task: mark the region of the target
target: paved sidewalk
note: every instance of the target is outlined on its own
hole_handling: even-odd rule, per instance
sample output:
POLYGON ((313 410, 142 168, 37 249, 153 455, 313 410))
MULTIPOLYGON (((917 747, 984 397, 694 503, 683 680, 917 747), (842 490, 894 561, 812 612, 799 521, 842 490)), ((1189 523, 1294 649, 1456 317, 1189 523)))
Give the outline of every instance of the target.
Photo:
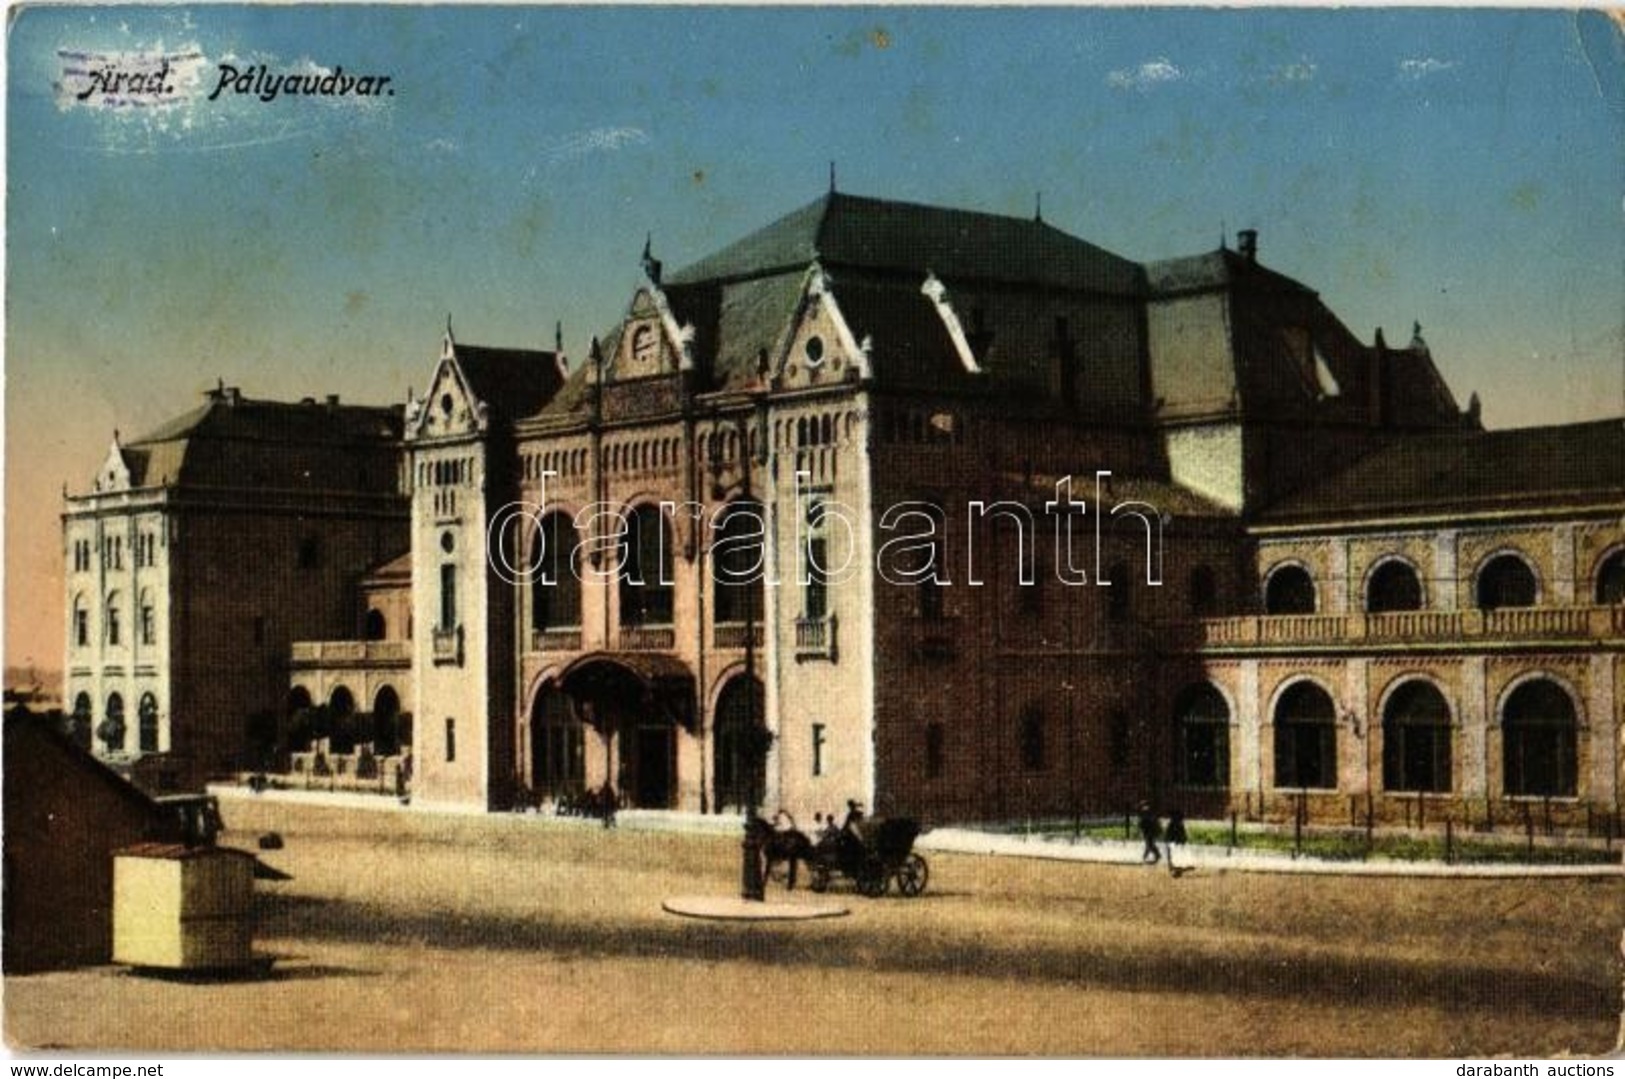
MULTIPOLYGON (((1625 869, 1618 865, 1591 865, 1447 864, 1436 862, 1375 859, 1371 861, 1336 860, 1291 856, 1288 852, 1234 851, 1206 845, 1183 846, 1175 854, 1179 869, 1201 872, 1247 872, 1427 877, 1625 877, 1625 869)), ((1128 841, 1084 837, 1075 842, 1068 836, 1004 835, 953 828, 937 828, 916 840, 917 850, 1129 865, 1140 865, 1144 845, 1139 838, 1128 841)), ((1166 872, 1166 866, 1160 863, 1146 869, 1166 872)))
MULTIPOLYGON (((1493 878, 1572 877, 1625 877, 1625 865, 1593 865, 1445 864, 1438 862, 1386 860, 1359 861, 1293 857, 1289 853, 1251 850, 1231 852, 1224 848, 1199 845, 1183 847, 1176 855, 1178 867, 1204 873, 1221 872, 1289 873, 1358 876, 1493 878)), ((1069 836, 1013 835, 946 827, 924 832, 914 844, 919 851, 1015 857, 1139 866, 1143 847, 1139 838, 1127 841, 1084 837, 1074 842, 1069 836)), ((238 785, 216 784, 207 789, 228 804, 224 810, 229 824, 229 802, 255 800, 356 809, 483 816, 519 826, 603 828, 598 818, 564 817, 545 812, 485 813, 462 805, 404 804, 397 798, 348 792, 272 790, 256 793, 238 785)), ((622 810, 616 816, 616 827, 631 830, 740 836, 743 822, 737 814, 710 815, 654 810, 622 810)), ((1148 871, 1166 872, 1166 865, 1147 867, 1148 871)))

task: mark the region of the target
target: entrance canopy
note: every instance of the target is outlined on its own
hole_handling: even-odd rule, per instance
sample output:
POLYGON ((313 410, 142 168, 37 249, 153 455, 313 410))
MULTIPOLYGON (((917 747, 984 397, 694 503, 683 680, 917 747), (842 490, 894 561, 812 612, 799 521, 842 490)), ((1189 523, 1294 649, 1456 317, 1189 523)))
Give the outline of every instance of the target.
POLYGON ((563 692, 580 704, 590 706, 583 709, 583 717, 596 726, 631 708, 656 713, 690 730, 694 727, 694 676, 684 662, 668 654, 652 652, 599 651, 582 655, 568 665, 560 675, 558 683, 563 692))

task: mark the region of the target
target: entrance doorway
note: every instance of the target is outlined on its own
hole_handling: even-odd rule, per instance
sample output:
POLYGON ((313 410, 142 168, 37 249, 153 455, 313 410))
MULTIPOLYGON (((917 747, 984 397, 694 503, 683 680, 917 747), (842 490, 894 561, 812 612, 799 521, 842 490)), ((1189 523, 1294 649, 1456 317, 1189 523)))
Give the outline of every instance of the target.
POLYGON ((625 776, 621 785, 623 791, 630 791, 634 805, 639 808, 666 809, 673 805, 676 749, 675 731, 670 723, 638 723, 631 730, 632 737, 624 742, 630 751, 623 759, 623 770, 631 774, 625 776))

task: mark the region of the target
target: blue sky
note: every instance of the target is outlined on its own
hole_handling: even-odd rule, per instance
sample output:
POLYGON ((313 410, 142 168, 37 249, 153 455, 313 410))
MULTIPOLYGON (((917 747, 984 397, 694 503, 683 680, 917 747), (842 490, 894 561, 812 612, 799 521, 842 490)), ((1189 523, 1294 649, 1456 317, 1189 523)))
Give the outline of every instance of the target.
POLYGON ((1131 11, 1062 9, 269 7, 22 8, 8 38, 7 660, 60 653, 57 522, 61 483, 82 489, 116 427, 131 436, 186 408, 219 376, 253 396, 326 394, 383 403, 423 388, 448 311, 464 341, 548 347, 559 319, 572 356, 619 315, 635 283, 645 233, 668 266, 678 266, 820 195, 833 158, 844 191, 1028 215, 1041 190, 1046 221, 1141 261, 1216 248, 1222 229, 1258 228, 1262 261, 1315 287, 1360 337, 1406 341, 1415 318, 1459 399, 1480 391, 1487 423, 1503 426, 1619 415, 1625 404, 1625 50, 1606 16, 1545 10, 1131 11), (107 109, 62 103, 62 51, 198 53, 199 89, 172 107, 107 109), (203 99, 223 63, 391 76, 394 97, 327 101, 203 99))

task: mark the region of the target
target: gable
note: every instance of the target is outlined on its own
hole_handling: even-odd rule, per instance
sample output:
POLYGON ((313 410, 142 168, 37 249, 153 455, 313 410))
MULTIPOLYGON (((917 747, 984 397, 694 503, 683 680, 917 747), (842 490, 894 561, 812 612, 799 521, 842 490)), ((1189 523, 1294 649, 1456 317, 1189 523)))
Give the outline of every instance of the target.
POLYGON ((671 374, 689 365, 689 348, 693 335, 692 327, 679 327, 668 302, 659 289, 651 286, 638 289, 631 302, 613 355, 609 357, 609 375, 612 380, 625 381, 671 374))
POLYGON ((413 430, 416 438, 444 438, 478 433, 484 429, 485 407, 472 393, 458 366, 455 355, 442 357, 423 400, 418 403, 420 411, 413 430))
POLYGON ((98 471, 93 487, 96 492, 124 491, 131 489, 131 471, 116 436, 98 471))

